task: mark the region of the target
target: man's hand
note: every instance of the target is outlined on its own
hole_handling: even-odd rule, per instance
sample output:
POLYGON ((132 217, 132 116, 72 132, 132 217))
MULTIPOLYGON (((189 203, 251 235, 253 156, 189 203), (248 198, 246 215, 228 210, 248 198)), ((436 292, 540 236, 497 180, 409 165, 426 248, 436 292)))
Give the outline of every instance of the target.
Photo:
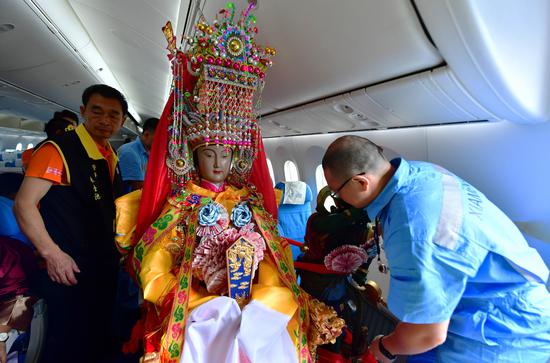
POLYGON ((40 201, 46 194, 53 184, 51 181, 32 177, 25 177, 14 202, 14 212, 19 225, 21 229, 34 245, 40 254, 46 261, 48 274, 51 280, 55 282, 70 286, 77 284, 75 273, 80 271, 74 260, 67 254, 61 250, 57 244, 53 241, 45 227, 42 217, 37 207, 40 201))
POLYGON ((56 248, 53 253, 48 253, 43 255, 47 265, 48 275, 52 281, 63 284, 67 286, 72 286, 77 284, 77 280, 74 274, 80 272, 78 267, 73 258, 58 248, 56 248))

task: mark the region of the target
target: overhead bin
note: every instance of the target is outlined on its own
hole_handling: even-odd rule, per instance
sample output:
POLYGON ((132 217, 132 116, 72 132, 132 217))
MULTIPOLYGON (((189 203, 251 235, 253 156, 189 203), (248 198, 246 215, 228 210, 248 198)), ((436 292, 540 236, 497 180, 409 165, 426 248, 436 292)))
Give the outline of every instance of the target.
MULTIPOLYGON (((477 121, 484 120, 493 121, 499 119, 475 100, 466 90, 448 67, 442 67, 432 71, 428 71, 327 99, 286 111, 269 115, 262 120, 262 126, 268 122, 282 125, 304 134, 311 134, 365 130, 477 121)), ((263 132, 264 137, 287 135, 295 135, 295 132, 286 132, 282 129, 270 135, 270 129, 263 132)))
POLYGON ((429 33, 449 67, 474 99, 501 119, 519 123, 537 123, 550 121, 550 2, 546 0, 519 1, 515 0, 456 0, 414 0, 429 33))
POLYGON ((2 121, 9 117, 12 118, 25 119, 48 120, 54 112, 59 110, 62 106, 54 104, 45 99, 33 95, 4 82, 0 81, 0 127, 13 127, 6 124, 2 121))
POLYGON ((351 95, 351 100, 360 105, 374 103, 384 110, 382 117, 378 122, 384 127, 400 127, 451 123, 482 120, 495 120, 496 118, 472 98, 460 84, 449 68, 442 68, 434 71, 426 72, 398 80, 366 88, 363 92, 359 91, 351 95))
MULTIPOLYGON (((0 57, 0 78, 16 86, 43 97, 70 109, 77 110, 81 102, 80 98, 83 88, 98 81, 87 71, 76 57, 40 19, 24 1, 14 0, 0 1, 0 11, 2 23, 10 23, 15 27, 2 35, 2 52, 4 56, 0 57)), ((36 117, 33 113, 28 117, 36 117)))
MULTIPOLYGON (((289 0, 261 1, 255 14, 258 20, 258 43, 274 47, 278 50, 273 60, 273 66, 266 74, 266 85, 262 97, 268 104, 279 110, 320 99, 388 79, 431 68, 444 62, 426 36, 409 0, 350 0, 342 1, 320 0, 289 0)), ((219 0, 207 0, 204 8, 205 18, 212 18, 226 2, 219 0)))

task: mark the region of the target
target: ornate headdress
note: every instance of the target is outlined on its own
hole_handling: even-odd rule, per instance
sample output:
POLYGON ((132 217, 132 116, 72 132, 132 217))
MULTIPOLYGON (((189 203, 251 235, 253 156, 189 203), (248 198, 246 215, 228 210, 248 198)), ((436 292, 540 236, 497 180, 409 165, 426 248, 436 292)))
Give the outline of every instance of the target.
POLYGON ((254 104, 256 98, 263 88, 265 71, 272 64, 270 59, 275 53, 274 49, 267 47, 263 48, 256 45, 254 38, 258 31, 255 25, 255 17, 251 13, 254 4, 250 4, 235 22, 235 7, 233 3, 228 3, 225 9, 220 10, 214 21, 210 24, 202 17, 195 27, 195 36, 184 38, 189 47, 186 51, 176 48, 176 41, 170 21, 163 29, 168 42, 169 57, 172 63, 173 81, 173 103, 167 161, 173 185, 182 186, 196 175, 193 159, 193 152, 202 145, 223 145, 233 150, 233 162, 230 176, 232 183, 240 185, 247 181, 254 159, 257 153, 259 133, 254 104), (191 77, 193 82, 187 82, 191 77))
POLYGON ((254 16, 250 14, 252 5, 243 13, 238 21, 234 23, 235 9, 233 4, 228 3, 226 9, 221 10, 210 26, 202 17, 195 27, 197 32, 194 37, 184 39, 190 48, 186 51, 178 49, 171 25, 167 23, 163 30, 168 42, 169 58, 172 64, 173 84, 169 99, 160 118, 150 154, 140 205, 136 230, 132 243, 137 243, 145 231, 156 219, 161 212, 167 197, 197 175, 194 169, 193 152, 198 146, 208 143, 225 145, 233 150, 233 163, 230 175, 231 183, 237 186, 245 184, 253 186, 259 194, 263 195, 264 206, 273 216, 277 216, 277 207, 260 134, 253 108, 254 99, 262 88, 265 70, 271 65, 270 57, 276 53, 274 49, 257 47, 253 39, 257 32, 254 16))

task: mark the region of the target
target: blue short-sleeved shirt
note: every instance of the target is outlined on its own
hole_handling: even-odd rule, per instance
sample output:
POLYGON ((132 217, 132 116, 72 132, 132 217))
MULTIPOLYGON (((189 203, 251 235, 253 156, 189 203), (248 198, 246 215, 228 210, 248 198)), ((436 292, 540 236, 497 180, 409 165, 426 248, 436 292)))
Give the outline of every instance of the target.
POLYGON ((379 217, 384 231, 384 246, 390 269, 389 309, 402 321, 412 323, 434 323, 450 320, 448 342, 454 335, 475 340, 489 346, 503 345, 513 348, 550 349, 550 295, 545 286, 548 276, 548 270, 538 253, 529 246, 521 233, 510 219, 473 186, 437 165, 398 158, 390 162, 398 169, 383 191, 366 209, 371 218, 379 217))
POLYGON ((129 143, 122 145, 118 150, 119 164, 123 181, 144 181, 149 154, 145 149, 139 137, 137 139, 129 143))

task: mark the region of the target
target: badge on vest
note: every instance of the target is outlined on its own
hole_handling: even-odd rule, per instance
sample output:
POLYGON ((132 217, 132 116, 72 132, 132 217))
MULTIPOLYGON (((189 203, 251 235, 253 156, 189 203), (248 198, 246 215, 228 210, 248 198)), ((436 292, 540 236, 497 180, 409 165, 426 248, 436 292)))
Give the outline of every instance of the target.
POLYGON ((92 185, 92 187, 94 198, 96 201, 101 199, 101 195, 99 192, 99 190, 97 184, 96 184, 98 176, 97 172, 97 168, 95 164, 92 164, 92 176, 90 177, 90 181, 92 185))

